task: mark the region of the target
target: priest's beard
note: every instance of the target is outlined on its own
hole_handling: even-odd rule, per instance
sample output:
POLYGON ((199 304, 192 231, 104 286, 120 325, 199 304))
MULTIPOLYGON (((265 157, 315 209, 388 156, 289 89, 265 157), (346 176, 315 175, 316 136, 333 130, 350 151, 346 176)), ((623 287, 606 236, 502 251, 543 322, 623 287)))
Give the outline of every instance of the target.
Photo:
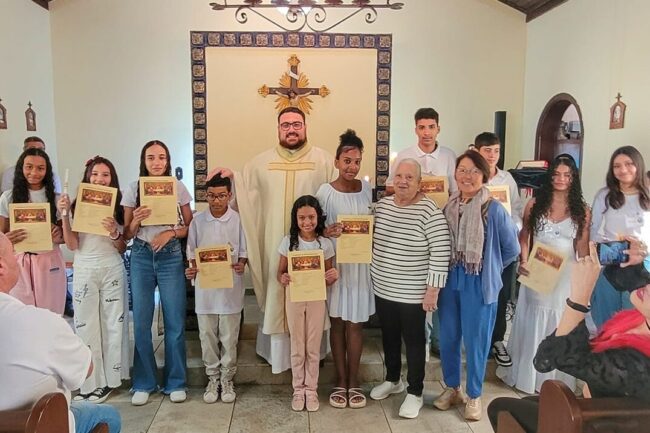
POLYGON ((306 142, 307 142, 307 138, 305 135, 305 138, 294 143, 290 144, 285 140, 279 139, 279 144, 283 147, 290 150, 297 150, 303 147, 306 142))

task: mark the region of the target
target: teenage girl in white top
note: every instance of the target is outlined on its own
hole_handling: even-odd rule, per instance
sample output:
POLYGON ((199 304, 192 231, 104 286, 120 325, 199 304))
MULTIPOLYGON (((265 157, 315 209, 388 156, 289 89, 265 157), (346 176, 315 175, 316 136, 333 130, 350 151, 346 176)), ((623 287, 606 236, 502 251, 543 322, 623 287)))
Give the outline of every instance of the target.
MULTIPOLYGON (((612 154, 606 179, 607 186, 599 191, 595 197, 592 210, 593 220, 591 231, 591 239, 597 242, 615 241, 630 236, 636 237, 646 244, 650 244, 650 196, 645 178, 646 174, 644 161, 640 152, 634 146, 624 146, 619 148, 612 154)), ((602 273, 593 292, 591 313, 595 324, 598 328, 618 311, 632 308, 628 292, 618 292, 609 283, 602 273)), ((646 258, 645 266, 650 270, 650 260, 646 258)))

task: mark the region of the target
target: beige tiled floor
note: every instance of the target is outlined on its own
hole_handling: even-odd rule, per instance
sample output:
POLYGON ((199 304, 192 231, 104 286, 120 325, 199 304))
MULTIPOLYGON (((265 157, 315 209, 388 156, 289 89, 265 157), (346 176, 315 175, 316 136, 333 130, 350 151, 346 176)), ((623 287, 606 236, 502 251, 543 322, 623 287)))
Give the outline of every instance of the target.
POLYGON ((119 409, 123 419, 123 433, 166 433, 177 432, 206 433, 210 432, 249 433, 279 432, 284 433, 334 433, 338 432, 369 433, 487 433, 492 432, 485 410, 488 404, 493 398, 501 396, 518 397, 514 391, 500 383, 490 382, 486 383, 483 396, 484 416, 480 422, 466 423, 462 416, 462 408, 442 412, 432 408, 432 400, 443 390, 440 382, 426 382, 425 387, 425 406, 416 420, 400 419, 397 414, 404 395, 396 395, 380 402, 369 400, 366 409, 334 409, 327 404, 328 388, 322 388, 320 397, 321 406, 319 411, 312 413, 290 411, 291 389, 289 385, 244 385, 237 387, 237 401, 233 404, 216 403, 209 406, 202 401, 202 388, 191 388, 186 403, 175 404, 159 394, 153 395, 148 404, 142 407, 130 406, 130 396, 126 390, 120 390, 108 401, 119 409))

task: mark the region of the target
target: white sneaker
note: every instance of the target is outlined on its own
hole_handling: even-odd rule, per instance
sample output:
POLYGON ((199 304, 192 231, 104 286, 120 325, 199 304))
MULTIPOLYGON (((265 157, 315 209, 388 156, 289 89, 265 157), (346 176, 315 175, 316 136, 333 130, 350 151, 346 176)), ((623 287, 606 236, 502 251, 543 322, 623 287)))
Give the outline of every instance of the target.
POLYGON ((203 395, 203 399, 205 403, 210 404, 217 402, 218 398, 218 385, 219 383, 217 377, 210 377, 204 393, 203 395))
POLYGON ((423 396, 416 396, 412 394, 407 394, 405 399, 400 408, 399 412, 399 416, 403 418, 407 418, 412 419, 417 417, 421 408, 423 407, 423 396))
POLYGON ((176 391, 172 391, 169 396, 171 401, 174 403, 181 403, 185 401, 187 397, 186 392, 187 391, 182 390, 178 390, 176 391))
POLYGON ((137 391, 133 394, 131 402, 133 406, 141 406, 147 404, 149 397, 150 394, 147 392, 141 391, 137 391))
POLYGON ((221 398, 224 403, 230 403, 234 402, 236 398, 236 394, 234 390, 234 386, 232 380, 225 380, 221 379, 221 398))
POLYGON ((405 388, 403 383, 400 379, 397 383, 393 383, 389 381, 386 381, 381 384, 376 386, 372 389, 370 393, 370 397, 374 400, 382 400, 388 397, 389 395, 403 392, 405 388))

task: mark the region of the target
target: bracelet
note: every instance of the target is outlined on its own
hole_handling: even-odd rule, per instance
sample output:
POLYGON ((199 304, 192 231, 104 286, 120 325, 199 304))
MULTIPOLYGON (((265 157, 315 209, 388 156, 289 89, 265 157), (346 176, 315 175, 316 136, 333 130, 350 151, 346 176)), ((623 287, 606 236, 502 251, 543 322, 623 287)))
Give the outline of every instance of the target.
POLYGON ((585 313, 585 314, 590 312, 591 308, 590 306, 587 306, 577 303, 574 302, 569 298, 566 299, 566 304, 571 308, 578 312, 585 313))
POLYGON ((116 241, 119 240, 122 235, 119 231, 117 231, 117 235, 114 239, 110 234, 109 232, 109 237, 112 241, 116 241))

